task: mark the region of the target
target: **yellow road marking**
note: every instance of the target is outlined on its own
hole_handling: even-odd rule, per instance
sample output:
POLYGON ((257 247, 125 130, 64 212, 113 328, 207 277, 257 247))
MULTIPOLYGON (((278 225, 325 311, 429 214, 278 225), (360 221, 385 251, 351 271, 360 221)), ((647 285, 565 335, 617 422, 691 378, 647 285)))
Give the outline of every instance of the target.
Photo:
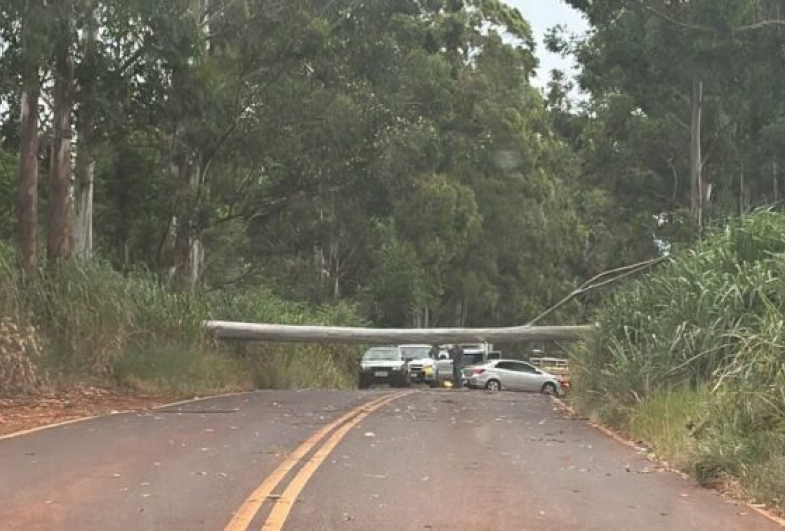
POLYGON ((305 464, 291 481, 281 496, 276 502, 262 529, 264 531, 281 531, 286 522, 295 501, 310 479, 337 445, 341 442, 348 432, 369 415, 386 404, 411 392, 404 392, 392 396, 368 406, 358 415, 341 426, 314 454, 305 464))
POLYGON ((393 398, 397 398, 405 393, 400 392, 391 396, 386 395, 370 401, 357 407, 315 432, 290 454, 285 459, 251 494, 245 501, 229 523, 225 526, 224 531, 246 531, 256 514, 275 488, 292 469, 307 455, 309 451, 334 429, 367 409, 386 402, 393 398))

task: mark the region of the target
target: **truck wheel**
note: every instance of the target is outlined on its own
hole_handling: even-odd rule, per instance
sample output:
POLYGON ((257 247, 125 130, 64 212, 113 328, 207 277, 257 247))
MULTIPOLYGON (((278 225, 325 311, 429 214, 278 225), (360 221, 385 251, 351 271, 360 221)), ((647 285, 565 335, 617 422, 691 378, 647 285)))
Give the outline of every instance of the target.
POLYGON ((370 384, 366 381, 364 379, 360 378, 358 382, 358 388, 361 389, 365 389, 369 388, 370 384))

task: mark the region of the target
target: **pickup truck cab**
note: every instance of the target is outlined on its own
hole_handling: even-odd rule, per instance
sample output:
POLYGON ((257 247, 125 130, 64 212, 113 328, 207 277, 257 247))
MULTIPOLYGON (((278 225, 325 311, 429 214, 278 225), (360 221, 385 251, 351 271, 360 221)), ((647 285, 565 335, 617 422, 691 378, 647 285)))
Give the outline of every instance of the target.
POLYGON ((358 387, 362 389, 367 388, 373 384, 384 383, 398 387, 407 387, 412 382, 408 363, 401 349, 395 346, 389 347, 374 347, 367 350, 362 357, 358 378, 358 387))
POLYGON ((425 344, 405 344, 398 347, 402 352, 405 360, 409 361, 409 368, 412 381, 425 383, 432 387, 438 386, 438 369, 436 365, 436 360, 431 357, 431 352, 432 346, 425 344))

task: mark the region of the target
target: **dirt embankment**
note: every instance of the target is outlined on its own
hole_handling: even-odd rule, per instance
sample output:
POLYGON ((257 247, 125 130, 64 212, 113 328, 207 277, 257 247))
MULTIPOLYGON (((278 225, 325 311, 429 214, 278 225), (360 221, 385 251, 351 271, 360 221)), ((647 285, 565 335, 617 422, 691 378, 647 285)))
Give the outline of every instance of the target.
POLYGON ((85 386, 50 394, 9 398, 0 398, 0 436, 24 430, 80 418, 125 411, 143 410, 178 399, 176 397, 154 396, 127 393, 121 391, 85 386))

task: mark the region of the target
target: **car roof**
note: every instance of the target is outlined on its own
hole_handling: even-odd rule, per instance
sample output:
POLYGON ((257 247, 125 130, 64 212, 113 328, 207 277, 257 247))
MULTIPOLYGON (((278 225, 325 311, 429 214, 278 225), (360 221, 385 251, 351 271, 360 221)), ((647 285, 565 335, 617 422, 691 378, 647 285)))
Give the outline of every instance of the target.
POLYGON ((426 344, 402 344, 397 346, 400 348, 405 348, 403 347, 410 348, 432 348, 432 345, 426 344))

